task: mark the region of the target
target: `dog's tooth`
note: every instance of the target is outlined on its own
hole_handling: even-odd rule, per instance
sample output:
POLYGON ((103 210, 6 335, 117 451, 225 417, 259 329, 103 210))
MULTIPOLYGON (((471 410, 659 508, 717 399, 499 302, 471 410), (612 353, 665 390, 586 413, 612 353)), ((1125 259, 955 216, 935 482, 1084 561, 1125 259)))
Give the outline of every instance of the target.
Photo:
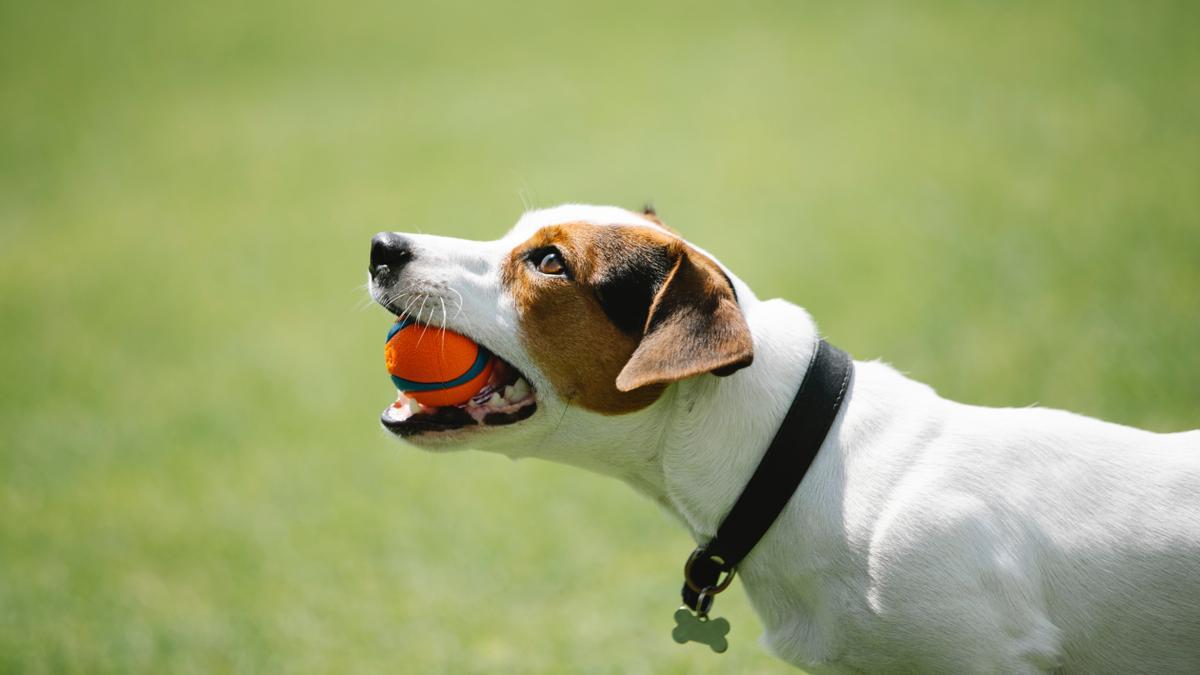
POLYGON ((499 392, 493 392, 491 396, 487 401, 487 405, 494 407, 500 407, 504 403, 499 392))
POLYGON ((530 389, 529 384, 524 378, 520 378, 512 387, 513 393, 511 400, 516 401, 524 399, 529 393, 530 389))
POLYGON ((408 399, 408 405, 410 413, 415 414, 419 413, 422 408, 421 404, 415 399, 408 399))
POLYGON ((517 400, 515 396, 514 397, 515 389, 513 385, 507 385, 503 391, 503 397, 509 401, 513 401, 517 400))

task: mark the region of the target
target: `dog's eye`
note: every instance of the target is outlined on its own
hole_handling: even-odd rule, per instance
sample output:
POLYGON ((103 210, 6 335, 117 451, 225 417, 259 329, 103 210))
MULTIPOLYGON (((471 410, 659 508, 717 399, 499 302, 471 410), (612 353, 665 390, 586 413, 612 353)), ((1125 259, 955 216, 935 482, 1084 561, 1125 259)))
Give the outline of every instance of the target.
POLYGON ((553 276, 562 276, 566 274, 566 268, 561 256, 557 250, 550 250, 541 254, 537 259, 536 268, 540 273, 553 276))

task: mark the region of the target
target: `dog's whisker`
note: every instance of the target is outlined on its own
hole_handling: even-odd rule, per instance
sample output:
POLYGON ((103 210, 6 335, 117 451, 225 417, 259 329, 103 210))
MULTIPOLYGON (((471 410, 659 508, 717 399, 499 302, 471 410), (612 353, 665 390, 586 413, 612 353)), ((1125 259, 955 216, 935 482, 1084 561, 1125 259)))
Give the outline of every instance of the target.
POLYGON ((407 317, 412 317, 412 307, 415 303, 418 298, 414 295, 404 302, 403 307, 403 315, 407 317))
POLYGON ((535 210, 537 201, 536 191, 532 187, 527 181, 521 180, 521 185, 517 191, 517 195, 525 212, 529 212, 535 210))
POLYGON ((454 320, 458 320, 461 317, 464 323, 470 328, 474 328, 474 323, 470 314, 464 312, 464 300, 462 294, 452 287, 447 286, 446 290, 456 295, 456 311, 454 320))
POLYGON ((565 419, 565 417, 574 397, 574 396, 565 398, 563 405, 562 412, 555 426, 546 436, 547 438, 551 437, 558 432, 559 428, 565 419))
POLYGON ((443 318, 441 322, 441 328, 440 332, 441 336, 441 350, 444 355, 445 349, 445 339, 448 319, 445 302, 442 298, 439 297, 439 301, 443 314, 443 318))
POLYGON ((423 320, 423 315, 425 304, 431 297, 423 292, 421 305, 418 312, 416 321, 422 325, 422 331, 417 341, 416 346, 420 345, 429 329, 433 315, 434 307, 430 308, 431 312, 430 316, 430 320, 423 320))
POLYGON ((400 288, 394 289, 392 296, 398 298, 414 294, 417 290, 411 285, 407 285, 400 288))
POLYGON ((375 299, 369 293, 364 297, 360 297, 356 302, 356 311, 364 311, 371 306, 376 304, 375 299))
POLYGON ((447 290, 455 295, 457 299, 456 314, 454 318, 457 319, 462 313, 464 300, 462 295, 457 290, 452 287, 447 286, 447 290))
MULTIPOLYGON (((352 290, 358 293, 363 293, 357 304, 356 311, 362 311, 376 303, 376 299, 372 296, 371 289, 372 283, 369 281, 365 283, 354 287, 352 290)), ((382 299, 387 300, 387 295, 385 291, 382 295, 382 299)))
POLYGON ((413 294, 410 292, 404 292, 406 293, 401 293, 389 299, 389 305, 400 301, 404 298, 413 294))

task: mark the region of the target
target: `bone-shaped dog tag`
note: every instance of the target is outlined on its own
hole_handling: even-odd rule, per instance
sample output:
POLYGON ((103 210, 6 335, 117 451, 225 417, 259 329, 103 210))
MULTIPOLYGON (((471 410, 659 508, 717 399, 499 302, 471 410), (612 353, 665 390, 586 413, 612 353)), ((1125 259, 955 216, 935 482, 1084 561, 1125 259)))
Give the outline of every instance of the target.
POLYGON ((708 645, 715 653, 724 653, 728 647, 728 642, 725 636, 730 632, 730 624, 726 619, 722 618, 711 619, 697 616, 685 607, 681 607, 674 614, 676 625, 672 632, 672 639, 679 644, 684 644, 690 641, 708 645))

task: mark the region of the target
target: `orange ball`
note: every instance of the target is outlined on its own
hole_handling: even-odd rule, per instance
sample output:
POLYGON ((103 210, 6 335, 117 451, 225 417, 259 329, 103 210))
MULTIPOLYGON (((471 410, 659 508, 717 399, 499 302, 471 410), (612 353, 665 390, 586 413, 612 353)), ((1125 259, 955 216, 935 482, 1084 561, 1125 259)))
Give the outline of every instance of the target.
POLYGON ((385 347, 386 366, 395 386, 407 396, 426 406, 432 407, 458 405, 468 401, 485 385, 493 369, 493 356, 487 349, 461 334, 420 324, 408 317, 397 321, 389 331, 385 347))

